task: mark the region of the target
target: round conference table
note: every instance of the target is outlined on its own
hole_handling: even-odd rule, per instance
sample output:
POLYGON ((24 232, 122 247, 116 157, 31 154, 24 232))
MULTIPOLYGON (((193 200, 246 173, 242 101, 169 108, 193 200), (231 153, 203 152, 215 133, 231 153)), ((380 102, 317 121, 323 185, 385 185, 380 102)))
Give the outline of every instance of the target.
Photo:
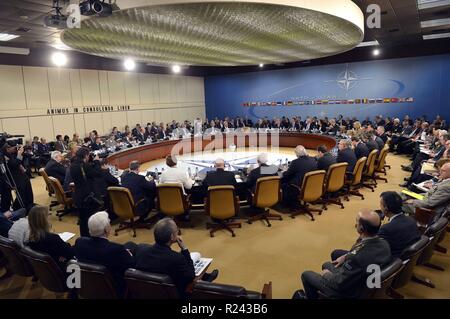
POLYGON ((214 135, 193 137, 181 139, 159 141, 154 143, 141 145, 121 150, 110 154, 107 158, 108 164, 113 165, 121 169, 126 169, 131 161, 137 160, 141 163, 144 163, 159 159, 162 159, 171 154, 177 154, 177 155, 222 149, 226 149, 231 145, 236 145, 237 148, 264 147, 294 147, 301 145, 308 149, 316 149, 319 145, 324 145, 329 149, 336 147, 336 140, 333 136, 298 132, 266 133, 238 132, 240 133, 233 133, 214 135))

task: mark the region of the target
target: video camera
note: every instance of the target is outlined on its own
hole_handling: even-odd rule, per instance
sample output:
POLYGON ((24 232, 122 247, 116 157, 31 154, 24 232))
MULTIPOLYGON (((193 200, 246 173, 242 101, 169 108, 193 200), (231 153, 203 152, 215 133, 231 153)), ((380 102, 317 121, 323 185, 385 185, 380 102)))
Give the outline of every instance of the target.
POLYGON ((14 147, 19 145, 23 145, 23 137, 25 137, 25 135, 11 135, 4 132, 2 133, 0 133, 0 149, 3 148, 5 144, 10 145, 8 146, 14 147))

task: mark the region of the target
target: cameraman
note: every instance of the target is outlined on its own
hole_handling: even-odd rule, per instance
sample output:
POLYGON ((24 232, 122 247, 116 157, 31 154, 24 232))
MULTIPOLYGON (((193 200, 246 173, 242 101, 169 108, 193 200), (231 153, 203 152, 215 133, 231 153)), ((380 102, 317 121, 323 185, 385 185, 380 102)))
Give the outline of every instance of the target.
POLYGON ((1 207, 6 209, 4 210, 9 210, 9 206, 12 198, 10 197, 11 187, 16 186, 18 196, 13 204, 13 209, 16 210, 20 208, 26 208, 27 212, 31 208, 34 199, 32 187, 29 178, 26 173, 26 170, 22 164, 23 154, 24 150, 22 146, 11 145, 10 143, 5 143, 2 148, 1 152, 5 166, 6 171, 5 172, 6 176, 2 176, 2 200, 1 207), (3 194, 5 194, 7 198, 3 198, 3 194), (9 196, 5 193, 9 192, 9 196), (21 201, 17 198, 20 197, 21 201))
POLYGON ((88 148, 82 147, 76 153, 75 158, 70 167, 70 174, 75 185, 75 190, 73 196, 74 202, 78 209, 79 215, 80 236, 90 237, 87 223, 90 216, 92 215, 102 208, 101 206, 100 195, 96 192, 95 183, 96 179, 102 177, 102 173, 98 156, 92 159, 88 148))

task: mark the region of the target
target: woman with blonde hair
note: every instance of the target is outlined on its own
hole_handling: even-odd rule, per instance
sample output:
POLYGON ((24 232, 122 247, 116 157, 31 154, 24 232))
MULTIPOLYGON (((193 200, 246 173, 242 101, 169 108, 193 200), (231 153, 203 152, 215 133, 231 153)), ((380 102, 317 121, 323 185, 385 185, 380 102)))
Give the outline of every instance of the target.
POLYGON ((28 245, 31 249, 48 254, 57 262, 60 267, 65 271, 66 262, 74 257, 74 251, 70 244, 64 242, 58 234, 50 232, 51 226, 48 220, 49 211, 48 207, 36 205, 30 210, 28 216, 29 230, 29 240, 28 245))

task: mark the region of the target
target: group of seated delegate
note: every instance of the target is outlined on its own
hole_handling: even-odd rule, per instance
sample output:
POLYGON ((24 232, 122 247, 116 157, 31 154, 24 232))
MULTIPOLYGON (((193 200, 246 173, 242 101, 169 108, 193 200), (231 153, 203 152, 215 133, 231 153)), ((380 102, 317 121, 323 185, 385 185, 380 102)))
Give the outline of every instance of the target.
MULTIPOLYGON (((156 187, 155 181, 140 174, 139 162, 131 162, 129 168, 119 179, 112 175, 106 163, 93 154, 91 144, 86 141, 84 146, 72 141, 74 146, 68 153, 66 149, 52 151, 45 168, 48 174, 64 181, 71 179, 75 185, 74 197, 80 219, 80 237, 72 247, 51 231, 48 219, 48 207, 34 205, 29 209, 15 209, 11 207, 0 214, 0 235, 12 239, 21 246, 27 245, 36 250, 47 253, 63 268, 71 258, 106 266, 113 273, 118 293, 124 294, 123 272, 128 268, 133 267, 141 270, 169 275, 177 286, 181 297, 189 297, 189 288, 195 277, 193 265, 189 253, 178 234, 178 228, 172 220, 163 217, 154 227, 155 244, 151 245, 129 243, 121 245, 109 241, 111 212, 97 211, 81 200, 92 192, 97 196, 103 191, 105 196, 108 185, 120 185, 129 189, 136 201, 144 198, 140 212, 143 221, 154 206, 156 187), (177 243, 182 252, 170 249, 171 245, 177 243)), ((421 236, 412 217, 415 207, 423 207, 438 210, 441 214, 450 203, 450 163, 444 163, 422 200, 408 199, 393 191, 381 194, 380 212, 364 211, 358 213, 356 227, 359 236, 355 245, 347 251, 339 250, 332 253, 331 262, 324 264, 322 274, 307 271, 302 274, 304 292, 298 290, 293 296, 297 298, 317 298, 320 292, 328 296, 345 297, 356 297, 365 284, 366 269, 369 264, 385 265, 405 248, 421 236), (388 217, 389 223, 382 225, 382 217, 388 217)), ((367 155, 373 149, 380 150, 389 137, 392 141, 397 134, 387 128, 385 119, 377 116, 377 124, 353 122, 352 129, 345 132, 348 138, 339 140, 337 156, 323 146, 318 147, 318 157, 311 157, 302 145, 295 147, 296 159, 285 169, 269 164, 265 153, 258 156, 258 167, 251 170, 247 176, 245 187, 253 190, 259 177, 277 175, 282 177, 283 201, 287 206, 297 201, 296 189, 290 189, 289 184, 301 185, 304 175, 308 172, 320 169, 327 170, 332 163, 348 162, 348 170, 352 171, 357 159, 367 155), (385 125, 381 125, 380 118, 385 125)), ((193 188, 194 182, 186 171, 177 166, 177 159, 171 156, 166 158, 167 168, 158 179, 161 183, 180 183, 186 192, 193 188)), ((202 183, 206 186, 229 185, 236 186, 235 173, 226 171, 224 159, 216 159, 215 170, 208 172, 202 183)), ((211 281, 217 277, 217 270, 201 279, 211 281)), ((421 143, 415 140, 419 151, 423 149, 420 144, 430 147, 432 143, 421 143)), ((438 134, 439 143, 448 147, 443 138, 444 134, 438 134)), ((441 127, 442 121, 438 118, 433 125, 441 127)), ((443 152, 443 159, 447 158, 449 152, 443 152)), ((412 155, 419 156, 422 152, 415 153, 415 147, 412 155)), ((93 141, 98 139, 92 132, 93 141)))

